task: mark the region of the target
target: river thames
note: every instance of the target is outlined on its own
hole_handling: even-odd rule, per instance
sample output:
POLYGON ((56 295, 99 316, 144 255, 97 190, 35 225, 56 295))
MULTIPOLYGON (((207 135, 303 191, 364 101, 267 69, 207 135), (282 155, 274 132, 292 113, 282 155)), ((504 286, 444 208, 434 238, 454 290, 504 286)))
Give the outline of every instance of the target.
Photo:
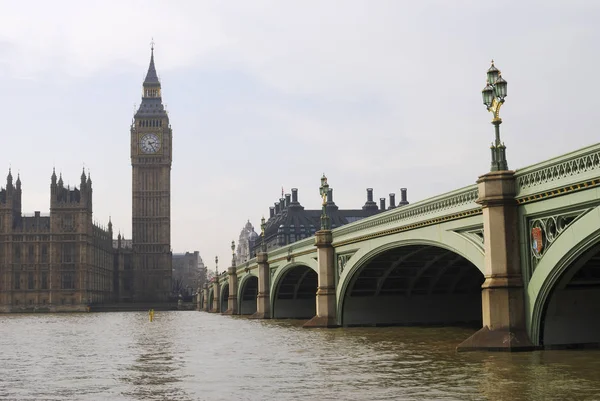
POLYGON ((116 313, 0 315, 0 398, 12 400, 357 400, 569 400, 600 399, 600 350, 539 351, 527 353, 456 353, 454 347, 474 331, 466 328, 414 328, 402 327, 380 328, 303 329, 298 321, 263 321, 193 312, 157 312, 153 322, 149 322, 147 313, 116 313))

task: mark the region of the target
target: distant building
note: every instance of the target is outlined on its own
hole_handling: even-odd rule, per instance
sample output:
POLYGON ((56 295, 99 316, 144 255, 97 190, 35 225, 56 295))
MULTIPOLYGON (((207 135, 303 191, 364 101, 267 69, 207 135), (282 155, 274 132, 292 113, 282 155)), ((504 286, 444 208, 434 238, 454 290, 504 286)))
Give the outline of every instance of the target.
POLYGON ((172 278, 173 286, 173 294, 176 296, 180 295, 185 296, 190 296, 196 293, 198 289, 203 286, 205 277, 205 266, 197 250, 192 253, 188 252, 184 253, 174 253, 172 257, 173 274, 172 278))
POLYGON ((249 219, 241 231, 238 239, 238 243, 236 253, 236 264, 241 264, 247 261, 253 257, 251 255, 256 241, 259 237, 249 219))
MULTIPOLYGON (((298 202, 298 190, 294 187, 291 194, 287 194, 272 206, 270 208, 269 218, 266 222, 265 233, 265 243, 267 251, 291 244, 302 239, 313 236, 320 228, 321 209, 313 210, 307 210, 298 202)), ((373 200, 373 188, 367 188, 367 202, 359 209, 339 209, 333 199, 333 189, 329 189, 326 210, 331 222, 332 229, 360 220, 378 213, 408 204, 406 187, 401 189, 401 201, 396 205, 394 192, 390 194, 390 203, 386 210, 385 198, 380 198, 379 207, 373 200)), ((261 240, 258 235, 248 242, 250 249, 250 257, 254 257, 260 248, 261 240)))

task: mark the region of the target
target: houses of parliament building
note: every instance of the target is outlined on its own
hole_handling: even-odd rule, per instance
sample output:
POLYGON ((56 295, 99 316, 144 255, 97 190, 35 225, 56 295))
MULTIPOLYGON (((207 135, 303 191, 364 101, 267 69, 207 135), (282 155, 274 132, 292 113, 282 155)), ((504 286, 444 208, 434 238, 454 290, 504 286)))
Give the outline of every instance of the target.
POLYGON ((91 176, 84 171, 81 175, 79 188, 66 186, 53 170, 50 181, 50 212, 48 216, 37 212, 26 216, 21 209, 22 190, 20 176, 13 182, 12 173, 9 169, 5 187, 0 189, 0 312, 43 311, 84 311, 95 305, 128 303, 150 305, 168 302, 171 292, 172 262, 170 239, 170 175, 172 156, 172 132, 167 113, 162 103, 160 82, 156 72, 152 47, 149 68, 143 84, 142 102, 134 117, 130 130, 132 174, 132 239, 114 238, 111 221, 104 227, 95 224, 92 218, 93 194, 91 176))

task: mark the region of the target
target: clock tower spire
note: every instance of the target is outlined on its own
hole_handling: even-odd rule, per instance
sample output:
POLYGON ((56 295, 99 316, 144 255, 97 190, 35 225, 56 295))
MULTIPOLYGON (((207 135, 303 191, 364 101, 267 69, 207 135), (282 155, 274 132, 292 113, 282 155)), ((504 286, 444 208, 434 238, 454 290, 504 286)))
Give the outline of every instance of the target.
POLYGON ((131 137, 132 187, 132 222, 133 272, 128 288, 129 292, 122 295, 122 301, 129 300, 135 302, 167 302, 171 290, 172 260, 170 238, 170 174, 172 159, 172 132, 167 113, 162 103, 161 84, 157 74, 154 59, 154 44, 152 42, 150 64, 142 87, 142 100, 138 109, 135 113, 130 131, 131 137))

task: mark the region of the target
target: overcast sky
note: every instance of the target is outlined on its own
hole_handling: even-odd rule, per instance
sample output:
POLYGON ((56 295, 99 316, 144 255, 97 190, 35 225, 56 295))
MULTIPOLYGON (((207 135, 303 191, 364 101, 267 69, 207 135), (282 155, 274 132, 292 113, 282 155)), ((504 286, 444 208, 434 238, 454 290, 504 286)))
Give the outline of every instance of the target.
POLYGON ((115 230, 131 237, 131 197, 130 126, 150 57, 150 41, 154 37, 156 65, 173 129, 172 202, 172 246, 174 252, 199 250, 211 270, 218 254, 222 271, 230 262, 230 240, 236 240, 247 218, 259 229, 260 219, 286 189, 298 188, 300 202, 307 208, 319 208, 319 177, 325 172, 334 191, 334 199, 341 208, 359 208, 364 204, 367 187, 373 187, 376 200, 407 186, 411 203, 476 182, 477 176, 488 172, 493 128, 480 96, 492 57, 508 82, 508 96, 501 112, 501 136, 506 145, 509 168, 520 168, 597 142, 599 98, 595 93, 599 69, 600 1, 402 1, 398 0, 290 1, 16 1, 0 0, 0 108, 2 112, 0 158, 0 172, 4 178, 10 166, 22 176, 24 213, 49 212, 49 186, 53 165, 69 184, 77 186, 83 166, 91 171, 94 193, 94 218, 105 225, 111 215, 115 230))

